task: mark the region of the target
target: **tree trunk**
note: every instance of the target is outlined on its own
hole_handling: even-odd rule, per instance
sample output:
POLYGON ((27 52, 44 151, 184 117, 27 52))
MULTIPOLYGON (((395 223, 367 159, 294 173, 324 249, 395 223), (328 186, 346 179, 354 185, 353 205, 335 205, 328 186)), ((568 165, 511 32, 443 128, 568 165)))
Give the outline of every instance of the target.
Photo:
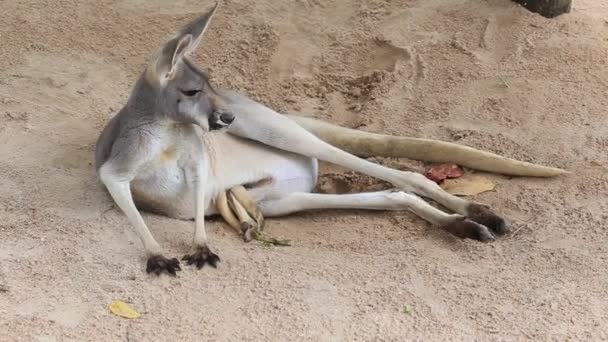
POLYGON ((513 0, 520 4, 530 10, 530 11, 538 13, 545 17, 550 18, 556 17, 561 14, 570 12, 572 0, 513 0))

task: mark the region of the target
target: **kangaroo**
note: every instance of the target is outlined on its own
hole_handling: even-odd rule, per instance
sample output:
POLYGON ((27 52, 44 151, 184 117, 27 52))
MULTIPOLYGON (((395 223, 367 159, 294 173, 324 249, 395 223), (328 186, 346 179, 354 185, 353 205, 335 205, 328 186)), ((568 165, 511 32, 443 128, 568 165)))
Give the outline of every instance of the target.
MULTIPOLYGON (((167 258, 142 219, 139 209, 158 213, 172 218, 194 220, 194 234, 191 251, 183 257, 187 264, 200 268, 207 264, 215 268, 219 258, 211 249, 205 229, 205 217, 220 214, 234 226, 247 221, 261 227, 264 217, 275 217, 309 209, 350 208, 377 210, 408 210, 429 222, 461 238, 491 241, 509 230, 506 221, 487 206, 451 195, 420 174, 392 169, 363 159, 357 156, 380 156, 405 157, 432 162, 451 161, 475 169, 519 176, 551 177, 563 174, 564 170, 518 161, 467 147, 440 141, 373 134, 340 127, 310 118, 281 114, 238 93, 213 88, 207 74, 195 66, 188 58, 201 42, 218 7, 218 2, 210 10, 186 25, 157 50, 134 86, 125 106, 110 120, 98 138, 95 155, 98 177, 137 233, 147 254, 146 272, 176 274, 181 268, 178 258, 167 258), (318 160, 333 163, 392 183, 398 190, 353 194, 337 195, 312 193, 317 181, 318 160), (451 212, 445 212, 428 204, 422 197, 435 201, 451 212)), ((251 239, 251 233, 244 229, 245 240, 251 239)))

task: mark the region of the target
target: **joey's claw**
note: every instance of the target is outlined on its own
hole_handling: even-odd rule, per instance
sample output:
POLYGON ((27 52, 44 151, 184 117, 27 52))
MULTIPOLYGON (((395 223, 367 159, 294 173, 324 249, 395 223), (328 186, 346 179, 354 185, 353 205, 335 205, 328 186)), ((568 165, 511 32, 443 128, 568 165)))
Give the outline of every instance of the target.
POLYGON ((147 266, 146 271, 148 273, 156 273, 154 274, 159 275, 164 271, 173 276, 176 276, 176 272, 181 270, 180 263, 177 258, 173 258, 169 259, 161 255, 156 255, 150 257, 147 262, 147 266))
POLYGON ((467 218, 484 226, 490 229, 494 234, 499 235, 503 235, 509 232, 510 230, 505 220, 501 217, 496 214, 487 206, 481 204, 475 203, 471 203, 467 209, 467 218))
POLYGON ((187 262, 187 265, 196 265, 197 268, 200 269, 206 264, 208 264, 216 269, 217 263, 221 259, 206 246, 199 246, 191 255, 186 255, 181 259, 187 262))

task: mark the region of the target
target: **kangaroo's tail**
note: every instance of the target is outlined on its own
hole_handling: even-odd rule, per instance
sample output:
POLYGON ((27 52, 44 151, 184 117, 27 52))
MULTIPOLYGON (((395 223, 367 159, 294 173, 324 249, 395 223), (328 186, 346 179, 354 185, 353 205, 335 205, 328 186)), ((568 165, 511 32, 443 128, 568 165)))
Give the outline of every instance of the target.
POLYGON ((515 160, 492 153, 457 144, 429 139, 413 138, 371 133, 342 127, 311 118, 289 115, 294 121, 307 130, 326 142, 360 157, 378 156, 383 157, 399 157, 430 162, 452 162, 469 168, 506 175, 540 177, 552 177, 568 173, 566 170, 515 160))

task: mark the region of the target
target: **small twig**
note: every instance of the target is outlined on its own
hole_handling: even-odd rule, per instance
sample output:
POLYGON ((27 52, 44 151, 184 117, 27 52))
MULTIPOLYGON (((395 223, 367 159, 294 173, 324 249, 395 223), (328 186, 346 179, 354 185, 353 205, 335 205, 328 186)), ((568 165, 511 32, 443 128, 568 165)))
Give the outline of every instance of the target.
POLYGON ((501 81, 506 88, 510 88, 509 84, 504 80, 502 76, 498 76, 501 81))
POLYGON ((515 237, 522 229, 527 228, 527 225, 523 225, 515 231, 511 234, 510 233, 509 239, 511 239, 515 237))
POLYGON ((129 342, 131 341, 131 324, 129 324, 128 326, 127 324, 126 335, 126 341, 129 342))
POLYGON ((534 220, 534 217, 531 217, 526 220, 523 220, 521 221, 522 223, 519 228, 509 235, 509 239, 513 238, 517 234, 523 229, 528 227, 528 224, 534 220))
POLYGON ((451 46, 455 48, 465 54, 475 57, 474 53, 469 50, 463 43, 456 38, 454 38, 451 42, 451 46))
POLYGON ((491 24, 492 23, 490 19, 486 19, 485 22, 485 27, 481 36, 480 47, 486 49, 488 48, 487 39, 489 28, 491 24))
POLYGON ((102 212, 102 217, 108 212, 112 211, 115 208, 114 205, 111 205, 109 208, 102 212))
POLYGON ((535 48, 535 44, 531 41, 529 37, 527 37, 526 36, 525 41, 528 45, 531 48, 535 48))

